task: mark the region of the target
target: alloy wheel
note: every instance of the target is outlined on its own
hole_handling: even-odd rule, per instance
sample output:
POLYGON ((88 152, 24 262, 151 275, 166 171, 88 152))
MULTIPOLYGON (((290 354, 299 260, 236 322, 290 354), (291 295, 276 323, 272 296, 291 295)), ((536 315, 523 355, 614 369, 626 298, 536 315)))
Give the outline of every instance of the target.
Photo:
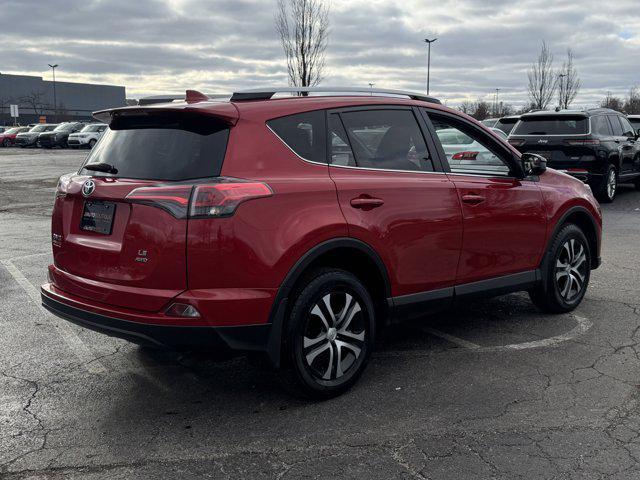
POLYGON ((309 311, 303 336, 303 355, 306 366, 314 376, 322 380, 328 381, 340 379, 354 367, 363 352, 367 335, 362 307, 359 300, 349 293, 336 291, 324 295, 309 311))
POLYGON ((613 199, 615 196, 617 188, 617 182, 616 173, 614 169, 610 169, 607 179, 607 183, 606 187, 607 195, 609 199, 613 199))
POLYGON ((571 302, 578 298, 584 287, 587 274, 587 259, 585 246, 578 240, 574 238, 569 238, 562 246, 556 261, 555 277, 557 286, 561 296, 566 302, 571 302))

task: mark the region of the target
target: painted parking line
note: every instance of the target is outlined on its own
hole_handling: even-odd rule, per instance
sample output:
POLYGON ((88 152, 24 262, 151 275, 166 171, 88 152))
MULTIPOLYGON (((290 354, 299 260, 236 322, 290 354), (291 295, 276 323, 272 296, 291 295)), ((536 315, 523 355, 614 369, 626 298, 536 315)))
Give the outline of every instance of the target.
POLYGON ((425 332, 446 340, 463 348, 476 351, 513 351, 554 346, 564 342, 570 341, 586 333, 593 325, 591 321, 584 317, 573 314, 570 315, 577 323, 576 327, 565 333, 555 336, 534 341, 503 345, 495 346, 482 346, 459 337, 454 336, 433 328, 426 327, 420 328, 425 332))
POLYGON ((14 279, 23 289, 28 296, 38 307, 42 311, 44 316, 54 327, 63 340, 87 371, 94 374, 102 374, 108 372, 104 366, 78 336, 69 323, 59 319, 46 310, 41 304, 40 292, 34 286, 14 264, 11 260, 2 260, 1 263, 14 279))

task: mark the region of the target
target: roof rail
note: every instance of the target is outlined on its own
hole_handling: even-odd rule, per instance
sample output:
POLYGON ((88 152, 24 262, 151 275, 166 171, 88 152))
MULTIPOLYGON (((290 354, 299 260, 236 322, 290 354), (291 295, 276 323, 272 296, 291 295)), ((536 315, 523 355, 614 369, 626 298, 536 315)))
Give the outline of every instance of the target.
POLYGON ((230 100, 233 101, 256 100, 265 100, 270 99, 277 93, 350 93, 369 94, 401 96, 405 96, 411 99, 434 103, 441 104, 439 99, 418 93, 399 90, 369 88, 347 87, 297 87, 282 87, 242 90, 233 93, 230 100))

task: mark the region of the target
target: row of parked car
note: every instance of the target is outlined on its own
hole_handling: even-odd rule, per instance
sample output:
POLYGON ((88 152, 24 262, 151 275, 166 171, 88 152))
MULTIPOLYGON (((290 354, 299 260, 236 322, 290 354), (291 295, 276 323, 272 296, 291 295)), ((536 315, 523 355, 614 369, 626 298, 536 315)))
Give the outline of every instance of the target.
POLYGON ((92 148, 107 128, 107 124, 99 123, 67 122, 56 124, 36 124, 28 126, 8 127, 0 127, 0 146, 5 147, 17 146, 22 148, 31 147, 52 148, 56 147, 65 148, 92 148))
MULTIPOLYGON (((492 130, 507 133, 507 141, 521 152, 535 153, 545 158, 549 166, 578 178, 588 184, 601 202, 612 202, 616 195, 619 183, 633 183, 640 190, 640 115, 627 115, 607 108, 596 108, 583 110, 567 110, 537 111, 519 115, 487 119, 480 122, 492 130)), ((463 165, 468 169, 475 165, 488 163, 488 152, 484 152, 469 138, 462 154, 458 152, 464 140, 457 139, 457 144, 445 149, 452 152, 450 163, 463 165)))

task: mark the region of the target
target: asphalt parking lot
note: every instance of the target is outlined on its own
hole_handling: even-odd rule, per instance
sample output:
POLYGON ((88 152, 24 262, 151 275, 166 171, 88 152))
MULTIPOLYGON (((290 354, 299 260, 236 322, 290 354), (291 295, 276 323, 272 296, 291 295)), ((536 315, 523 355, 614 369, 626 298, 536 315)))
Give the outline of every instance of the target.
POLYGON ((593 273, 590 288, 582 305, 572 315, 542 316, 520 293, 465 305, 421 321, 396 326, 383 334, 373 360, 359 384, 345 396, 319 404, 290 398, 279 386, 273 373, 241 357, 224 361, 203 355, 154 352, 67 324, 39 308, 39 285, 45 281, 50 255, 49 215, 57 176, 74 170, 87 152, 0 149, 0 464, 0 478, 128 478, 271 478, 464 479, 468 478, 541 479, 640 479, 640 343, 640 256, 640 192, 622 187, 615 204, 604 206, 605 228, 602 267, 593 273))

